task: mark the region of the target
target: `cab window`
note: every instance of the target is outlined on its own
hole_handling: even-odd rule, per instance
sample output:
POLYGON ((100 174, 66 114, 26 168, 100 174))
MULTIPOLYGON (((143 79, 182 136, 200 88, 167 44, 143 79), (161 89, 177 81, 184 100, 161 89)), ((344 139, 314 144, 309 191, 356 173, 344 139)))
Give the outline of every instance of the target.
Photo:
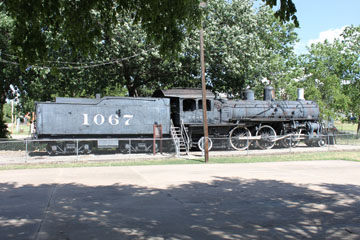
MULTIPOLYGON (((206 100, 206 103, 207 107, 206 105, 207 111, 211 111, 211 101, 210 100, 206 100)), ((198 103, 198 107, 199 109, 203 109, 202 102, 203 104, 202 100, 199 100, 198 103)))
POLYGON ((193 99, 184 99, 183 102, 183 110, 184 112, 189 111, 195 111, 196 109, 196 101, 193 99))

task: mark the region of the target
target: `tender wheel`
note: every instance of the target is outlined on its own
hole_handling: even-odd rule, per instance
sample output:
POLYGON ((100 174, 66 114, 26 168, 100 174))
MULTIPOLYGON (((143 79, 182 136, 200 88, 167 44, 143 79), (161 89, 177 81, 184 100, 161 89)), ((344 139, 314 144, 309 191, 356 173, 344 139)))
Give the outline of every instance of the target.
POLYGON ((53 144, 47 144, 46 149, 49 155, 52 156, 56 155, 57 153, 57 145, 53 144))
POLYGON ((292 130, 288 131, 284 130, 281 130, 281 135, 283 136, 289 134, 293 134, 293 136, 291 136, 280 141, 281 148, 282 147, 287 148, 292 147, 296 147, 300 142, 300 140, 297 140, 299 135, 301 134, 301 130, 299 131, 292 130))
POLYGON ((78 153, 86 154, 90 154, 92 152, 92 148, 91 144, 86 142, 87 143, 80 143, 79 150, 78 148, 78 153))
POLYGON ((229 134, 230 144, 233 149, 241 151, 242 150, 244 150, 248 148, 250 142, 248 138, 251 137, 251 132, 245 127, 238 126, 231 130, 229 134))
MULTIPOLYGON (((198 142, 198 146, 201 151, 204 151, 205 147, 204 148, 205 142, 205 138, 203 137, 201 137, 198 142)), ((210 151, 213 145, 212 141, 209 137, 208 139, 208 150, 210 151)))
POLYGON ((262 126, 261 126, 256 133, 256 136, 261 136, 261 139, 256 141, 256 144, 259 148, 264 149, 269 149, 273 148, 276 142, 277 141, 274 141, 276 137, 276 133, 274 129, 270 126, 266 125, 262 126))

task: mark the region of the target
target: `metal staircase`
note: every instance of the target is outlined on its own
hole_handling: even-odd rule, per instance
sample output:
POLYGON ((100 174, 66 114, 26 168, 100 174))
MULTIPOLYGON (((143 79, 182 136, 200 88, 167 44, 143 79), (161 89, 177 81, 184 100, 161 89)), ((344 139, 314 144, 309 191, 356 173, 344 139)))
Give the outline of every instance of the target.
POLYGON ((184 125, 182 121, 180 127, 175 127, 172 121, 171 124, 171 134, 174 141, 175 146, 176 150, 176 155, 179 156, 181 152, 183 152, 185 151, 188 156, 189 152, 189 144, 190 140, 188 134, 187 135, 187 130, 184 125))

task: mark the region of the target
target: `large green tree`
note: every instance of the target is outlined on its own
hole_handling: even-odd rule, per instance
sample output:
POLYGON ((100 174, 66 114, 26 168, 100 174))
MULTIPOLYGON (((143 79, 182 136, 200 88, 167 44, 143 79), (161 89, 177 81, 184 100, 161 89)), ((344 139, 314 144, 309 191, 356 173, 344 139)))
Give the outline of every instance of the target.
MULTIPOLYGON (((197 56, 199 51, 188 51, 183 55, 179 57, 180 61, 175 61, 170 58, 163 58, 161 54, 166 53, 170 56, 174 56, 181 47, 187 33, 197 37, 190 40, 198 49, 198 41, 197 30, 203 19, 199 5, 200 0, 155 1, 151 0, 131 1, 46 0, 33 1, 17 0, 5 0, 0 2, 1 22, 1 50, 3 54, 0 59, 2 64, 1 109, 6 98, 13 98, 10 86, 21 92, 23 111, 30 111, 33 100, 48 100, 55 96, 90 96, 97 92, 105 94, 114 92, 122 94, 125 86, 129 95, 146 94, 143 85, 152 88, 171 86, 197 86, 196 82, 188 80, 196 78, 199 72, 197 56), (87 67, 95 61, 105 67, 99 68, 87 67), (141 57, 130 59, 123 59, 134 54, 141 57), (116 64, 104 64, 111 62, 114 58, 116 64), (146 52, 150 47, 155 50, 146 52)), ((297 24, 294 14, 296 10, 291 0, 280 0, 280 7, 277 14, 282 21, 287 21, 291 19, 297 24)), ((5 124, 0 121, 0 137, 5 136, 5 124)), ((276 1, 270 0, 262 0, 270 6, 276 5, 276 1)), ((242 23, 240 18, 236 24, 242 23)))
MULTIPOLYGON (((306 97, 317 101, 320 106, 321 112, 324 118, 334 118, 338 113, 345 114, 350 114, 360 117, 360 112, 359 103, 360 95, 358 90, 360 86, 360 27, 350 26, 343 31, 342 38, 336 40, 332 43, 328 41, 311 45, 308 49, 308 53, 301 56, 301 64, 304 70, 304 74, 303 81, 299 81, 299 86, 306 88, 306 97)), ((360 127, 360 118, 359 120, 359 129, 360 127)))
POLYGON ((348 26, 344 31, 342 35, 343 39, 342 43, 346 46, 343 52, 347 57, 347 63, 348 67, 346 72, 347 80, 344 84, 345 92, 349 97, 351 101, 349 103, 349 110, 353 115, 358 117, 358 124, 357 133, 360 134, 360 90, 359 92, 360 86, 360 26, 348 26))
POLYGON ((16 86, 20 85, 22 78, 20 69, 17 65, 9 64, 10 63, 12 59, 7 55, 13 53, 11 48, 9 39, 13 38, 12 37, 13 22, 11 18, 10 18, 0 11, 0 73, 0 138, 5 138, 8 134, 7 128, 5 124, 3 112, 3 107, 6 102, 6 98, 14 98, 16 95, 16 86), (9 62, 5 59, 11 60, 9 62))
MULTIPOLYGON (((98 92, 107 95, 109 88, 114 90, 126 87, 129 96, 145 95, 157 88, 184 87, 200 87, 199 36, 199 30, 194 30, 189 33, 183 43, 181 53, 176 57, 170 59, 161 57, 157 45, 145 41, 146 33, 139 23, 133 21, 131 16, 118 16, 118 24, 114 27, 112 37, 96 44, 96 59, 91 59, 87 57, 73 58, 65 41, 60 52, 52 51, 51 59, 62 62, 70 61, 87 62, 106 59, 106 63, 77 65, 72 70, 58 68, 56 77, 48 69, 42 70, 34 69, 35 75, 33 82, 29 81, 25 87, 30 98, 41 100, 48 98, 52 95, 71 96, 90 96, 98 92), (54 87, 48 87, 52 82, 54 87), (46 88, 41 87, 43 82, 46 88)), ((254 86, 260 78, 265 76, 275 78, 274 67, 280 72, 285 61, 289 56, 296 38, 293 24, 284 25, 276 20, 269 8, 262 8, 257 14, 252 7, 252 1, 235 1, 231 3, 221 0, 210 2, 206 12, 207 17, 203 22, 205 30, 206 58, 208 79, 212 79, 209 83, 215 90, 236 94, 240 93, 245 84, 254 86)))
MULTIPOLYGON (((206 72, 208 81, 208 85, 218 92, 224 92, 235 96, 239 96, 244 88, 249 87, 253 88, 257 87, 257 92, 262 92, 263 86, 262 80, 266 78, 279 89, 284 87, 281 81, 294 72, 289 70, 296 63, 290 60, 296 57, 293 52, 293 47, 298 38, 294 30, 294 24, 283 24, 274 17, 274 12, 268 7, 263 7, 256 11, 253 6, 253 1, 249 0, 234 1, 214 0, 209 3, 206 14, 206 18, 203 23, 205 35, 205 54, 206 72)), ((200 78, 199 56, 199 36, 198 31, 193 31, 191 35, 185 40, 183 53, 181 59, 183 62, 182 66, 188 69, 192 66, 190 73, 194 76, 200 78)))
POLYGON ((326 40, 325 42, 311 45, 309 52, 302 57, 302 63, 305 70, 305 75, 304 80, 300 84, 305 87, 306 98, 314 100, 318 103, 322 114, 325 119, 335 117, 337 113, 341 112, 346 113, 349 102, 349 98, 344 91, 345 84, 349 79, 348 71, 352 68, 349 64, 349 55, 345 53, 347 52, 345 46, 340 40, 335 40, 332 44, 326 40))
MULTIPOLYGON (((50 48, 60 48, 59 44, 65 39, 74 52, 91 52, 97 42, 112 36, 114 27, 119 24, 118 15, 126 15, 130 13, 135 21, 139 22, 147 34, 147 39, 160 45, 160 52, 177 52, 180 48, 180 44, 185 37, 186 32, 199 26, 202 18, 199 6, 200 0, 84 0, 69 1, 65 0, 3 0, 0 4, 0 8, 5 9, 7 15, 15 20, 14 37, 12 41, 12 45, 23 63, 33 63, 37 60, 46 59, 50 48), (46 35, 50 32, 54 37, 55 41, 50 41, 46 35)), ((292 0, 280 0, 279 8, 276 14, 282 21, 292 20, 298 24, 295 14, 296 10, 292 0)), ((271 6, 277 6, 277 0, 261 0, 271 6)))
POLYGON ((181 75, 179 72, 179 62, 175 60, 170 60, 166 58, 162 58, 159 53, 159 48, 154 44, 145 42, 146 33, 139 24, 135 22, 128 16, 119 16, 119 20, 125 21, 125 23, 116 25, 111 38, 100 42, 96 46, 96 57, 92 58, 80 55, 76 57, 71 56, 70 49, 66 47, 65 41, 60 52, 53 52, 46 64, 51 68, 45 68, 42 66, 34 66, 27 70, 28 81, 22 86, 24 93, 22 99, 28 103, 30 99, 43 100, 48 100, 56 96, 81 97, 93 96, 97 93, 114 95, 125 94, 132 96, 144 95, 149 94, 152 88, 156 88, 166 85, 167 83, 176 81, 176 77, 181 75))

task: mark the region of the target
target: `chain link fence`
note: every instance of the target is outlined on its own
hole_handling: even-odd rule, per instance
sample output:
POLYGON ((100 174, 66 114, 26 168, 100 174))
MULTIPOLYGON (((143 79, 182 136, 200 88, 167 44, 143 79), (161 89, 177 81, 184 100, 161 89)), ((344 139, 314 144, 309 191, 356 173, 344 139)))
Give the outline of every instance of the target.
MULTIPOLYGON (((36 163, 86 162, 117 161, 133 161, 155 159, 168 159, 186 155, 186 151, 171 138, 157 139, 148 138, 146 139, 68 139, 40 140, 32 139, 16 140, 0 139, 0 165, 6 165, 36 163)), ((343 151, 360 150, 360 138, 355 134, 339 134, 335 137, 332 135, 321 135, 324 142, 323 146, 319 147, 314 145, 309 147, 303 140, 284 136, 276 136, 276 139, 282 140, 267 140, 242 137, 234 139, 226 138, 210 138, 209 143, 210 151, 210 155, 217 156, 242 156, 307 152, 332 151, 343 151), (234 150, 235 145, 238 150, 234 150)), ((202 157, 203 141, 201 138, 198 142, 193 142, 190 147, 190 153, 189 157, 202 157)))
POLYGON ((147 139, 70 139, 38 140, 33 139, 15 140, 10 140, 4 139, 0 140, 0 165, 5 164, 44 163, 77 162, 98 161, 122 161, 164 158, 176 156, 176 147, 173 139, 155 139, 149 138, 147 139))

